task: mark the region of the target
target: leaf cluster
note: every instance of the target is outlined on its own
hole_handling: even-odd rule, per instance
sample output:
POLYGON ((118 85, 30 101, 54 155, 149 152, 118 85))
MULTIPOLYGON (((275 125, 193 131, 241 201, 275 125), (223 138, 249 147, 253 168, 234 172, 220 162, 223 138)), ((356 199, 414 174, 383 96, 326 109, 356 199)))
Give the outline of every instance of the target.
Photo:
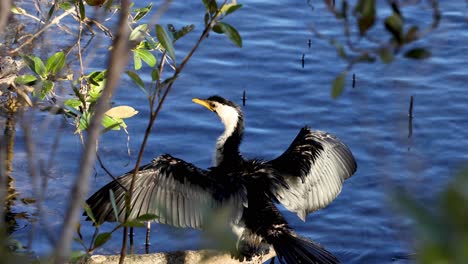
MULTIPOLYGON (((393 62, 396 56, 402 55, 404 58, 417 60, 426 59, 431 56, 431 52, 427 48, 417 44, 419 40, 425 37, 428 33, 437 28, 440 20, 440 13, 437 0, 431 0, 432 22, 428 28, 422 30, 421 25, 409 23, 404 14, 404 9, 402 5, 399 1, 386 1, 386 5, 375 0, 358 0, 353 6, 346 0, 342 0, 341 4, 336 1, 325 0, 325 3, 328 9, 343 26, 345 40, 341 41, 334 38, 330 38, 320 33, 318 29, 312 28, 318 37, 327 39, 331 45, 335 47, 337 52, 338 56, 348 64, 345 70, 336 77, 332 85, 331 94, 333 98, 339 97, 344 90, 345 82, 348 73, 353 66, 358 63, 374 63, 379 60, 385 64, 393 62), (378 13, 384 9, 390 10, 390 15, 383 17, 378 13), (356 30, 352 30, 355 22, 356 30)), ((420 5, 425 4, 418 1, 414 3, 406 5, 420 5)))
POLYGON ((413 226, 417 234, 416 248, 417 252, 415 256, 417 263, 465 263, 468 259, 468 228, 466 221, 468 214, 468 170, 464 170, 457 174, 453 182, 446 187, 429 207, 418 202, 413 196, 402 190, 398 191, 394 196, 396 205, 402 212, 413 220, 413 226))

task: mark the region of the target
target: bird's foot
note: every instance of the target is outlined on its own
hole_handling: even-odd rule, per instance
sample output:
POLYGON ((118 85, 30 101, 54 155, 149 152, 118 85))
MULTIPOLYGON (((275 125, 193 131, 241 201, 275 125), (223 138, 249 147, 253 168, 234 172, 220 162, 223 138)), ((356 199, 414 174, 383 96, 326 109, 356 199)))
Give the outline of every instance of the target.
POLYGON ((239 260, 240 262, 245 261, 252 261, 252 259, 258 256, 261 256, 266 255, 269 253, 270 249, 269 245, 264 244, 256 245, 251 245, 245 244, 237 250, 235 250, 231 251, 231 256, 235 259, 239 260))

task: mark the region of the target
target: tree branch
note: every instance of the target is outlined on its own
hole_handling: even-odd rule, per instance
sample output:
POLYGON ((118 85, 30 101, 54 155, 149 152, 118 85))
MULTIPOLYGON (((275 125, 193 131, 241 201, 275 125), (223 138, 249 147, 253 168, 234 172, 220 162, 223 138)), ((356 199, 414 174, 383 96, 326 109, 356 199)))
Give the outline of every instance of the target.
POLYGON ((108 64, 107 81, 104 89, 96 105, 95 113, 91 120, 83 152, 81 156, 80 169, 74 183, 70 197, 70 204, 66 214, 59 241, 55 248, 56 254, 55 263, 64 263, 69 255, 71 243, 76 225, 77 225, 83 201, 88 192, 89 186, 89 178, 96 159, 96 143, 101 131, 101 121, 105 112, 109 107, 109 101, 119 81, 120 76, 128 61, 130 51, 128 46, 129 32, 127 25, 127 20, 129 12, 129 0, 121 0, 121 12, 119 20, 118 29, 111 54, 108 64))

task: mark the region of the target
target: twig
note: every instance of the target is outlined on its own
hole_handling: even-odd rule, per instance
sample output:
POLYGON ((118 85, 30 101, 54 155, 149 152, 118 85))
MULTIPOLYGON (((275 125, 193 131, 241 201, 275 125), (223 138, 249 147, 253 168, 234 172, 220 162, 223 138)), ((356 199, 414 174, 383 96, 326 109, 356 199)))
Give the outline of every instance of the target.
POLYGON ((105 112, 109 107, 109 101, 116 87, 124 68, 128 61, 129 49, 128 43, 129 33, 128 29, 126 25, 129 12, 129 6, 130 4, 128 0, 121 0, 121 12, 118 27, 118 31, 113 46, 108 64, 107 82, 101 96, 97 101, 94 115, 91 120, 85 145, 81 159, 79 172, 73 185, 70 197, 70 204, 66 214, 59 241, 55 248, 56 255, 55 263, 64 263, 69 255, 71 242, 75 228, 78 221, 82 203, 89 188, 89 179, 96 157, 96 145, 101 129, 101 121, 105 112))
POLYGON ((69 11, 73 9, 69 9, 59 16, 55 17, 49 24, 47 24, 43 27, 37 32, 32 36, 29 38, 18 47, 17 48, 10 51, 9 50, 9 54, 14 54, 21 50, 24 46, 30 43, 36 38, 39 36, 46 30, 53 25, 54 25, 60 22, 60 20, 69 15, 73 13, 75 11, 69 11))
POLYGON ((408 138, 410 138, 412 137, 413 129, 413 104, 414 98, 412 95, 410 98, 410 103, 408 117, 408 138))
POLYGON ((246 91, 244 88, 243 92, 242 101, 243 102, 243 106, 247 105, 246 104, 247 96, 246 95, 246 91))
POLYGON ((413 106, 414 98, 412 95, 410 98, 410 102, 408 116, 412 118, 413 116, 413 106))

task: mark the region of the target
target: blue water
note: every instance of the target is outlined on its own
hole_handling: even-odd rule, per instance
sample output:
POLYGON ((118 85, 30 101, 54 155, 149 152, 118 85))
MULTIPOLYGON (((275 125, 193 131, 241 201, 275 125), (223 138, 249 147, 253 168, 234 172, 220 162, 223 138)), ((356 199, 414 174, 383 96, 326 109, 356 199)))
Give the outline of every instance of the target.
MULTIPOLYGON (((240 104, 243 91, 247 94, 247 105, 243 108, 246 124, 245 136, 241 150, 246 157, 270 159, 282 153, 303 125, 334 133, 351 148, 358 162, 358 172, 345 183, 341 195, 327 208, 309 215, 305 224, 293 214, 284 211, 288 220, 298 233, 319 242, 345 263, 411 263, 408 259, 398 257, 411 254, 414 237, 410 230, 410 222, 393 208, 392 191, 396 185, 408 187, 418 200, 433 203, 441 189, 450 181, 453 175, 468 159, 468 117, 467 113, 468 99, 466 93, 468 57, 467 7, 460 1, 439 1, 442 14, 441 26, 420 44, 429 46, 433 57, 423 61, 399 59, 390 65, 374 64, 354 66, 346 82, 346 90, 338 100, 332 100, 330 94, 331 82, 346 66, 337 56, 334 48, 325 41, 315 38, 308 28, 313 25, 327 34, 339 37, 342 29, 333 18, 324 11, 321 2, 310 6, 305 2, 290 1, 281 4, 263 0, 249 2, 225 21, 236 27, 243 37, 243 49, 237 48, 223 36, 213 33, 201 46, 176 82, 164 106, 148 143, 144 158, 145 163, 161 153, 169 153, 201 167, 210 166, 214 142, 223 129, 216 116, 191 102, 192 98, 219 94, 240 104), (413 136, 408 139, 408 109, 410 96, 414 96, 413 136), (356 88, 351 88, 351 73, 356 74, 356 88), (305 57, 304 69, 301 64, 302 53, 305 57)), ((68 201, 69 188, 77 171, 81 146, 70 125, 61 134, 61 145, 49 176, 43 218, 36 226, 33 250, 44 253, 51 249, 47 235, 59 230, 68 201)), ((148 114, 145 96, 124 76, 115 98, 115 105, 132 105, 141 113, 127 121, 130 140, 131 157, 127 156, 126 135, 122 132, 110 132, 100 140, 100 154, 110 171, 117 175, 132 169, 143 136, 148 114)), ((202 31, 203 8, 201 1, 175 2, 163 17, 163 23, 172 23, 177 27, 192 23, 196 25, 196 30, 176 45, 179 62, 202 31)), ((200 232, 176 229, 153 224, 151 252, 200 248, 200 232)), ((48 160, 49 148, 59 125, 64 121, 59 118, 36 114, 38 124, 35 131, 41 140, 37 152, 41 159, 48 160)), ((25 196, 31 193, 31 181, 26 172, 24 145, 21 141, 22 130, 18 128, 15 168, 18 189, 25 196)), ((98 166, 91 184, 91 192, 96 191, 110 180, 98 166)), ((97 253, 110 254, 120 251, 121 232, 97 253)), ((87 61, 90 70, 103 69, 105 60, 99 52, 87 61)), ((136 231, 136 252, 144 252, 144 229, 136 231)), ((27 241, 32 225, 24 222, 24 227, 15 234, 21 241, 27 241)), ((411 22, 427 18, 420 9, 407 14, 411 22)), ((82 221, 83 234, 89 239, 93 230, 90 224, 82 221)), ((18 208, 33 211, 25 205, 18 208)), ((100 46, 104 48, 107 42, 103 40, 100 46)), ((113 225, 104 225, 104 231, 113 225)), ((145 80, 151 79, 146 71, 145 80)))

